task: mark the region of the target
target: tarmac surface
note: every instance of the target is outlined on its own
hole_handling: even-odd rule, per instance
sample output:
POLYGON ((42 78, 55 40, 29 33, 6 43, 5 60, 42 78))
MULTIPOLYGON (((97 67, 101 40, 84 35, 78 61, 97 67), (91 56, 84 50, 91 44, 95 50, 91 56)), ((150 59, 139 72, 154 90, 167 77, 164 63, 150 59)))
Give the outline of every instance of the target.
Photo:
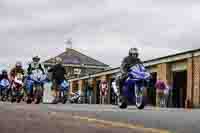
POLYGON ((17 104, 4 103, 0 103, 0 132, 3 133, 64 133, 68 132, 79 133, 86 133, 90 132, 101 133, 123 133, 121 132, 130 133, 199 133, 200 127, 200 110, 171 109, 162 109, 147 107, 143 110, 138 110, 134 107, 129 107, 128 109, 124 110, 119 109, 115 106, 107 105, 73 105, 69 104, 61 105, 63 104, 53 105, 44 104, 36 105, 33 104, 29 105, 23 103, 17 104))

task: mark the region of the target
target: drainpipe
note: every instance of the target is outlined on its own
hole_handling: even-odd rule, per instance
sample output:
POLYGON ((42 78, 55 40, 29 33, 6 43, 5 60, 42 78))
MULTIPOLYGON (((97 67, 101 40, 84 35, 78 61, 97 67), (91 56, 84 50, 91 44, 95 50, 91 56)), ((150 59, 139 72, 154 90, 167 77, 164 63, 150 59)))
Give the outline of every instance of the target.
MULTIPOLYGON (((90 89, 88 88, 89 90, 88 89, 89 93, 89 104, 92 104, 92 94, 91 96, 92 93, 90 89)), ((89 86, 88 87, 92 87, 93 88, 94 90, 93 86, 91 86, 91 82, 90 84, 91 80, 91 77, 89 73, 89 85, 88 83, 89 86)), ((93 82, 93 81, 92 80, 92 82, 93 82)))
POLYGON ((191 84, 192 82, 191 87, 191 99, 187 99, 187 108, 192 108, 193 104, 193 97, 194 93, 193 95, 194 91, 194 55, 195 54, 191 53, 191 57, 192 63, 191 61, 192 65, 191 63, 192 67, 191 65, 192 69, 191 67, 192 74, 191 72, 192 75, 191 80, 192 80, 191 84))
MULTIPOLYGON (((186 103, 186 108, 192 108, 193 104, 193 100, 194 86, 194 55, 195 54, 191 53, 191 88, 188 88, 192 90, 190 90, 191 94, 191 99, 187 97, 186 101, 185 105, 186 103)), ((188 74, 187 75, 188 77, 188 74)))
POLYGON ((191 97, 192 101, 191 102, 191 108, 193 106, 193 102, 194 90, 194 53, 192 53, 192 84, 191 88, 192 86, 191 94, 192 92, 191 97))

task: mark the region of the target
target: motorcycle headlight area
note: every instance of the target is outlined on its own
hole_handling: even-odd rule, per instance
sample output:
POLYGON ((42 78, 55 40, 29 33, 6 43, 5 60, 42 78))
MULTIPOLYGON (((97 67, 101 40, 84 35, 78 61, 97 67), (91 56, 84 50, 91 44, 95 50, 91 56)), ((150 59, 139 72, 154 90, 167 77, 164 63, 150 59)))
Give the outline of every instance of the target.
POLYGON ((9 81, 5 79, 3 79, 0 83, 0 85, 6 87, 10 85, 9 81))
POLYGON ((68 88, 69 84, 65 81, 63 81, 61 85, 62 88, 68 88))
POLYGON ((31 77, 30 78, 33 80, 38 81, 36 80, 41 80, 42 81, 46 79, 48 77, 46 75, 34 74, 29 76, 31 77))
POLYGON ((42 80, 42 81, 46 79, 48 77, 45 75, 41 75, 40 80, 42 80))

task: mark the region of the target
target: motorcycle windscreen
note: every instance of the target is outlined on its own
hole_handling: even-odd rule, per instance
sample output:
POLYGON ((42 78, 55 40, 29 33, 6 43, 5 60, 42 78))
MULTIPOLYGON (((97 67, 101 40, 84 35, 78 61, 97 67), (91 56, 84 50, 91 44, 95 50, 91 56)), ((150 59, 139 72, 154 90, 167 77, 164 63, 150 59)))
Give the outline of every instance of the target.
POLYGON ((150 77, 150 73, 147 72, 145 68, 142 64, 136 64, 138 65, 134 65, 134 66, 130 68, 129 72, 129 76, 130 78, 139 79, 137 80, 142 79, 146 79, 150 77))
POLYGON ((8 87, 10 83, 9 84, 9 80, 6 79, 2 79, 0 82, 0 86, 4 87, 8 87))

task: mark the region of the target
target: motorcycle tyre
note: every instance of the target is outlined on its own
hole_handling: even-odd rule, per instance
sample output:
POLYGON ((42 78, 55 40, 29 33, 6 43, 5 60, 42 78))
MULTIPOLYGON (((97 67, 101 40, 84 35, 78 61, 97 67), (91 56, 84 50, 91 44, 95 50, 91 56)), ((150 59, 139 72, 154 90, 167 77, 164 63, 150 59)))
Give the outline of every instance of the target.
POLYGON ((21 102, 21 98, 17 98, 16 102, 19 103, 21 102))
MULTIPOLYGON (((140 97, 142 97, 142 101, 140 105, 139 105, 136 103, 135 104, 137 108, 137 109, 141 110, 144 109, 145 105, 146 107, 146 96, 144 95, 142 96, 140 97)), ((136 102, 136 100, 134 101, 136 102)), ((135 96, 135 98, 136 98, 136 97, 135 96)))
POLYGON ((32 101, 29 97, 26 101, 27 104, 31 104, 32 102, 32 101))
POLYGON ((136 104, 137 109, 141 110, 144 109, 145 105, 145 99, 144 101, 145 97, 143 95, 143 99, 142 102, 139 106, 136 104))
POLYGON ((118 99, 118 107, 121 109, 126 109, 128 106, 128 101, 126 97, 124 96, 120 96, 118 99))

